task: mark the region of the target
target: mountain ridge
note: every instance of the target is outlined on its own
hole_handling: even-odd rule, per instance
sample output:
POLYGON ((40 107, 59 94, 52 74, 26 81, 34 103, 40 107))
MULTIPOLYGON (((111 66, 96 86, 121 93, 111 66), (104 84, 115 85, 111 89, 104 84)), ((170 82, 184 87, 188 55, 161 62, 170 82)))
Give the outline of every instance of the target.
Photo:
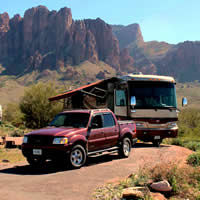
MULTIPOLYGON (((16 15, 10 19, 8 13, 0 14, 0 63, 2 66, 0 70, 0 76, 7 75, 15 75, 17 78, 36 70, 42 74, 35 78, 37 80, 48 74, 48 70, 58 72, 61 80, 65 80, 66 77, 70 78, 70 74, 78 74, 75 78, 81 75, 76 70, 76 66, 87 61, 98 66, 98 62, 103 62, 108 65, 118 74, 131 73, 131 72, 140 71, 146 74, 155 74, 170 75, 175 77, 181 82, 200 80, 200 68, 199 41, 192 42, 188 41, 176 45, 155 41, 145 42, 143 38, 141 29, 139 24, 134 23, 126 26, 122 25, 109 25, 99 18, 95 19, 73 20, 72 16, 71 9, 66 7, 62 8, 58 11, 50 11, 44 6, 38 6, 25 11, 24 16, 16 15)), ((92 79, 108 77, 108 73, 102 69, 96 73, 92 79)))

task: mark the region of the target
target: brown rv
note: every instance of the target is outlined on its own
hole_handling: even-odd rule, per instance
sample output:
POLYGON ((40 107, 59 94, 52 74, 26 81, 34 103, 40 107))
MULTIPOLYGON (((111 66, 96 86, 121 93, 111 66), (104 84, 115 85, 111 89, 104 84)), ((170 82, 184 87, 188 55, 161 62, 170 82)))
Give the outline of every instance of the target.
POLYGON ((50 98, 48 100, 53 101, 63 99, 65 110, 80 108, 92 109, 97 108, 109 108, 114 112, 117 118, 122 120, 129 119, 136 121, 137 133, 137 139, 144 141, 151 141, 155 146, 159 146, 164 138, 175 137, 177 136, 178 130, 177 122, 178 118, 176 91, 175 87, 176 83, 173 77, 152 75, 134 74, 131 74, 117 78, 115 77, 108 79, 102 80, 95 82, 50 98))

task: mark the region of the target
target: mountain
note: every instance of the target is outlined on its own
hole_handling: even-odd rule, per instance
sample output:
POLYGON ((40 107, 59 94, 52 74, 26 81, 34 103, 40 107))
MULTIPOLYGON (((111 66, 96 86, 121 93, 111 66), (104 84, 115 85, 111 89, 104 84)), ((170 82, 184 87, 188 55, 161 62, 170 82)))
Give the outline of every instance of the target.
POLYGON ((173 48, 173 50, 169 51, 166 55, 166 56, 161 59, 157 62, 158 72, 160 74, 170 75, 176 77, 176 79, 180 82, 192 82, 196 80, 200 80, 200 42, 196 41, 197 42, 188 41, 184 41, 186 42, 180 43, 173 48))
MULTIPOLYGON (((136 71, 140 71, 147 74, 155 74, 156 72, 156 67, 144 53, 142 47, 145 45, 139 24, 132 24, 127 26, 117 25, 112 25, 112 29, 113 33, 117 38, 119 41, 119 46, 121 51, 123 51, 124 48, 128 49, 130 56, 132 56, 134 60, 134 66, 136 67, 136 71)), ((131 72, 131 68, 127 71, 131 72)))
POLYGON ((7 13, 0 14, 0 62, 5 68, 4 74, 13 75, 21 75, 36 70, 42 71, 46 69, 55 70, 59 70, 62 66, 66 67, 70 65, 75 66, 85 61, 89 61, 92 63, 98 63, 99 61, 103 61, 113 67, 116 71, 120 71, 120 54, 118 41, 112 33, 112 28, 102 20, 98 18, 95 20, 88 19, 75 21, 72 18, 71 10, 68 8, 63 8, 58 11, 49 11, 45 6, 37 6, 26 11, 23 18, 16 14, 11 20, 7 13))
POLYGON ((23 17, 16 15, 11 19, 7 13, 0 14, 0 81, 2 76, 13 77, 21 84, 30 84, 41 79, 45 80, 50 79, 62 81, 73 81, 74 83, 89 82, 98 79, 106 78, 113 75, 136 72, 140 71, 146 74, 154 74, 171 75, 183 82, 196 80, 200 80, 200 57, 199 53, 200 47, 200 42, 185 42, 175 45, 157 41, 145 42, 143 38, 139 24, 131 24, 127 26, 119 25, 109 25, 99 18, 95 19, 73 20, 71 10, 65 7, 57 11, 49 11, 45 6, 39 6, 27 10, 23 17), (85 72, 86 68, 94 73, 85 72), (87 68, 86 64, 92 68, 87 68))
MULTIPOLYGON (((196 41, 194 42, 190 41, 186 41, 177 45, 169 44, 165 42, 160 42, 156 41, 144 42, 139 24, 132 24, 127 26, 117 25, 113 25, 112 28, 113 34, 118 38, 119 42, 120 51, 124 52, 124 48, 126 48, 130 55, 134 60, 134 65, 137 70, 142 72, 146 74, 157 74, 174 76, 179 82, 191 82, 196 80, 200 81, 200 42, 196 41)), ((131 68, 129 71, 133 69, 131 68)))

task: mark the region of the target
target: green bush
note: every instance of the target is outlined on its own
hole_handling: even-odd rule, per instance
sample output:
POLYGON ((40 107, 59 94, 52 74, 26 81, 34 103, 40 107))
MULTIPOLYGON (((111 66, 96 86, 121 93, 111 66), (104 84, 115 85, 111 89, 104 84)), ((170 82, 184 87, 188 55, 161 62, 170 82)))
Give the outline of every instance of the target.
POLYGON ((187 143, 186 142, 185 147, 187 147, 189 149, 193 151, 197 151, 200 150, 200 143, 198 142, 191 141, 187 143))
POLYGON ((170 143, 171 145, 184 146, 183 141, 181 138, 175 138, 173 139, 172 139, 170 143))
POLYGON ((195 167, 198 166, 200 166, 200 152, 199 152, 189 155, 187 160, 188 164, 189 164, 195 167))
POLYGON ((191 108, 190 109, 186 109, 181 111, 179 115, 179 123, 178 121, 179 129, 179 136, 185 136, 193 138, 198 138, 200 135, 200 110, 191 108))
MULTIPOLYGON (((20 127, 24 126, 23 117, 23 115, 20 109, 18 104, 10 103, 8 104, 7 104, 6 108, 3 112, 3 121, 5 122, 12 123, 10 124, 16 127, 20 127)), ((13 128, 12 126, 11 128, 13 128)))
POLYGON ((48 98, 57 94, 56 87, 51 84, 39 83, 37 84, 32 86, 26 90, 24 95, 20 102, 20 107, 22 114, 23 112, 23 117, 26 127, 31 128, 40 128, 46 126, 51 119, 58 113, 62 110, 62 108, 63 104, 59 102, 51 103, 49 102, 48 98))

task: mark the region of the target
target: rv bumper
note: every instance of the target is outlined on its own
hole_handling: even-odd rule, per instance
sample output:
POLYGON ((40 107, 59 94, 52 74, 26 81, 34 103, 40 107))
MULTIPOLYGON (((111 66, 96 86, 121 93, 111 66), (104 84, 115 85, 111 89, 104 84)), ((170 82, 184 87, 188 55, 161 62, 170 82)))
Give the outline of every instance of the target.
POLYGON ((177 137, 178 133, 178 128, 174 128, 172 129, 164 129, 160 130, 152 129, 143 129, 137 130, 137 137, 139 140, 146 141, 161 140, 167 138, 173 138, 177 137))

